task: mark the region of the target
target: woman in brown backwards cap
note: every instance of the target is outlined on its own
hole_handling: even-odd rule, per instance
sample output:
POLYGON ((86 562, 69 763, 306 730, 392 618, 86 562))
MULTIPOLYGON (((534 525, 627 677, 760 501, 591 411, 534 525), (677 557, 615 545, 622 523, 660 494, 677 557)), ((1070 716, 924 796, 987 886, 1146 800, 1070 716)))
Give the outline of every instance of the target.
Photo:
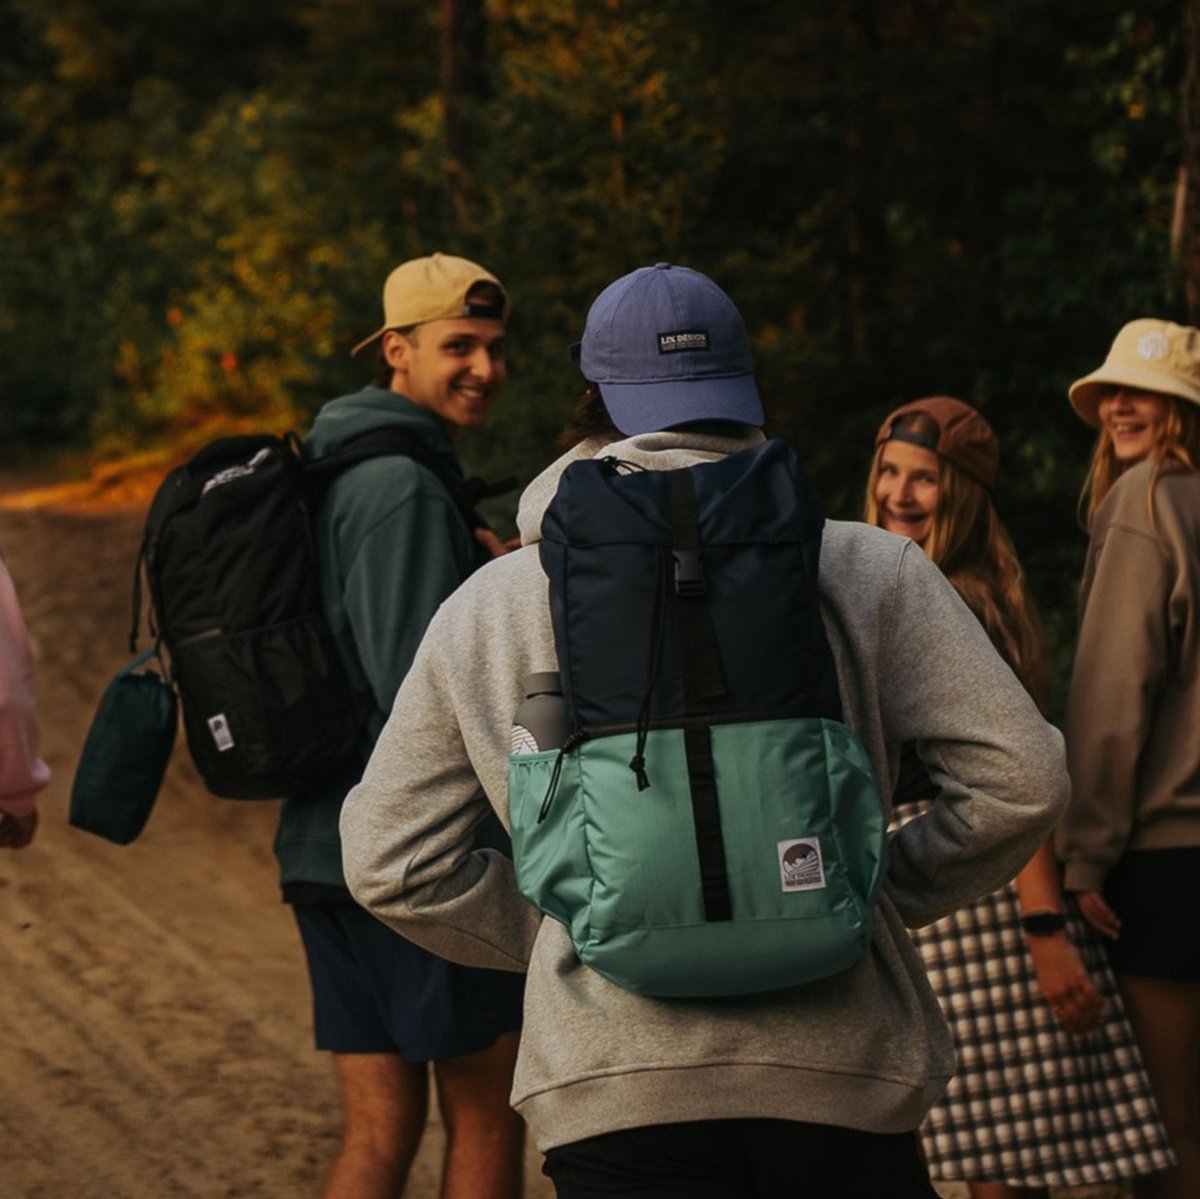
POLYGON ((1069 388, 1072 407, 1098 434, 1084 497, 1091 536, 1081 592, 1079 633, 1065 723, 1073 799, 1054 838, 1064 864, 1064 882, 1087 919, 1103 934, 1178 1161, 1177 1168, 1145 1184, 1138 1194, 1163 1199, 1200 1196, 1200 330, 1161 320, 1137 319, 1120 329, 1102 366, 1069 388))
MULTIPOLYGON (((960 1069, 921 1130, 932 1177, 967 1180, 973 1199, 1001 1199, 1048 1194, 1047 1188, 1095 1184, 1132 1178, 1169 1166, 1171 1159, 1132 1036, 1098 941, 1063 898, 1051 846, 1046 844, 1008 887, 913 935, 954 1035, 960 1069)), ((1046 704, 1046 657, 1042 634, 1014 547, 990 496, 999 460, 994 431, 973 407, 940 395, 913 401, 890 414, 879 431, 867 489, 866 521, 913 539, 944 572, 1039 705, 1046 704)), ((895 799, 895 821, 902 823, 922 810, 936 790, 913 744, 904 747, 895 799)))

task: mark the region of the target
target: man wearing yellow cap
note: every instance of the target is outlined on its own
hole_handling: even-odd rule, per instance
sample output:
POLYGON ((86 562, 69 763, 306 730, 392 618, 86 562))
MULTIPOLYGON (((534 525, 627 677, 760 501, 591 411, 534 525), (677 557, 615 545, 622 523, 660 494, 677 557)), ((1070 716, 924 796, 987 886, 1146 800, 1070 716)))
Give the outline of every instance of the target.
POLYGON ((440 604, 500 544, 489 530, 470 527, 438 474, 462 475, 452 443, 459 429, 481 424, 505 381, 504 333, 509 300, 497 278, 473 262, 440 253, 402 263, 389 275, 383 290, 384 324, 354 350, 377 344, 377 371, 373 384, 324 405, 304 443, 306 457, 319 458, 370 432, 400 428, 438 459, 439 471, 397 453, 368 459, 337 475, 321 503, 316 525, 324 608, 346 671, 370 701, 360 757, 338 786, 284 800, 275 846, 285 901, 292 903, 309 962, 317 1048, 332 1051, 344 1107, 343 1143, 324 1190, 325 1199, 392 1199, 400 1194, 426 1124, 431 1063, 447 1137, 444 1194, 482 1199, 517 1199, 521 1192, 522 1125, 508 1103, 520 1023, 523 975, 451 965, 402 938, 352 902, 342 871, 338 819, 344 795, 359 778, 428 622, 440 604))

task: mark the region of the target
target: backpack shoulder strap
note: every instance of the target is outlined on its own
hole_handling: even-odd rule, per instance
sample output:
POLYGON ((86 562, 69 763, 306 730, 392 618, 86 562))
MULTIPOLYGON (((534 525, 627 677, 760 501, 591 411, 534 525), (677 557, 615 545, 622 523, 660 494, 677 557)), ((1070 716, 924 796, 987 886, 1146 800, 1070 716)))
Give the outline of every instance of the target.
POLYGON ((366 460, 384 456, 405 456, 427 468, 439 479, 469 529, 487 528, 487 524, 475 508, 484 499, 507 493, 517 487, 517 479, 510 477, 490 484, 477 478, 462 479, 449 465, 445 459, 414 433, 398 426, 389 426, 368 431, 348 440, 330 454, 305 462, 304 469, 318 500, 332 481, 343 471, 366 460))

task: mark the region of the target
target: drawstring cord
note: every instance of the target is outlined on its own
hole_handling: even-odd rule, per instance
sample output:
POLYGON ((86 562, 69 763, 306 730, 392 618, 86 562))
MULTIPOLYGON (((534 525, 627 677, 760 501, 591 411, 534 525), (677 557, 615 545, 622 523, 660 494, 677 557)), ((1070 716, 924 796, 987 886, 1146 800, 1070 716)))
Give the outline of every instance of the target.
POLYGON ((538 824, 542 823, 548 816, 560 777, 564 756, 582 741, 586 739, 586 734, 580 730, 570 734, 557 753, 548 787, 540 807, 537 819, 538 824))

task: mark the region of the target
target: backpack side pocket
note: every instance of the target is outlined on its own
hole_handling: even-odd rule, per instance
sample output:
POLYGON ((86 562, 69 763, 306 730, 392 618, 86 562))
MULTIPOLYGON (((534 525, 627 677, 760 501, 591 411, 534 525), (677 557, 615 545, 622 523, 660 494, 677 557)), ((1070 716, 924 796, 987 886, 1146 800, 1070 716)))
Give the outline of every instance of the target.
POLYGON ((578 751, 563 753, 554 749, 537 753, 514 755, 509 759, 508 800, 513 859, 520 893, 541 910, 571 928, 590 905, 590 884, 579 794, 578 751))

